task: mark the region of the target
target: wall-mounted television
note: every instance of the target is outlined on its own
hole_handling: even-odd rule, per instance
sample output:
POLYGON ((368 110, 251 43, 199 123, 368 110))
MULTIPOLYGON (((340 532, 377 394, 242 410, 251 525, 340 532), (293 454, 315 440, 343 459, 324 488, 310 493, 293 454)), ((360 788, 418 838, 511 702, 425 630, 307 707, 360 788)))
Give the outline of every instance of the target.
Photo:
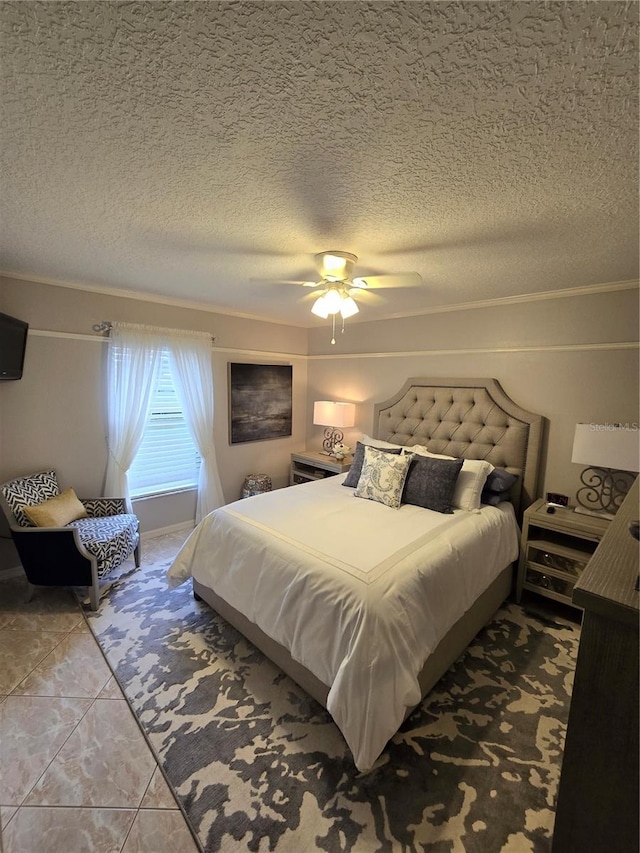
POLYGON ((18 380, 22 377, 28 329, 28 323, 0 312, 0 380, 18 380))

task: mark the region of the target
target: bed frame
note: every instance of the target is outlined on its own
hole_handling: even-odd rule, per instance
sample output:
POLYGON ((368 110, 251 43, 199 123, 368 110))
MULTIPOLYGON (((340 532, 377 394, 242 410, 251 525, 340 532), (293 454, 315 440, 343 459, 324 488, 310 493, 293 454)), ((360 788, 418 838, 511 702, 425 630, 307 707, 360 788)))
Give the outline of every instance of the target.
MULTIPOLYGON (((374 437, 405 446, 427 445, 430 451, 463 458, 484 459, 519 476, 511 496, 519 521, 525 508, 536 499, 542 434, 543 418, 519 407, 507 396, 495 379, 452 379, 410 378, 396 395, 374 407, 374 437)), ((508 565, 442 639, 423 667, 419 679, 423 698, 434 686, 491 618, 512 590, 512 565, 508 565)), ((325 708, 329 688, 307 669, 293 659, 288 651, 213 592, 193 579, 194 596, 204 600, 325 708)))

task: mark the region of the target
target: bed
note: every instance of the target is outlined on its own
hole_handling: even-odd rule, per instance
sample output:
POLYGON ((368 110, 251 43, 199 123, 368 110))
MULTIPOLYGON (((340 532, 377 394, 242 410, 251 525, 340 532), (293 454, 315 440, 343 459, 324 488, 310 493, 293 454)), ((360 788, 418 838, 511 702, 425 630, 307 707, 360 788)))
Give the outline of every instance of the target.
POLYGON ((397 510, 372 500, 354 500, 354 490, 343 485, 348 474, 259 495, 227 505, 209 514, 195 529, 168 570, 169 583, 176 585, 192 577, 194 592, 233 625, 330 712, 348 744, 358 770, 369 771, 403 721, 485 625, 512 590, 512 566, 518 555, 518 526, 521 513, 536 496, 543 418, 518 407, 493 379, 410 379, 394 397, 374 406, 374 437, 379 445, 390 444, 396 459, 413 448, 462 460, 483 460, 518 477, 506 500, 469 511, 457 508, 449 515, 405 503, 397 510))

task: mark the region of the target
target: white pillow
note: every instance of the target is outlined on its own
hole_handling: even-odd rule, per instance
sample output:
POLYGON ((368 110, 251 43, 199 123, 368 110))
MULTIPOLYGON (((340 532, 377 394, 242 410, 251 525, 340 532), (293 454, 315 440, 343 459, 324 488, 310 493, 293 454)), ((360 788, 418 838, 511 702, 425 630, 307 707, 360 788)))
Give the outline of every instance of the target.
MULTIPOLYGON (((452 506, 466 510, 474 510, 480 507, 482 490, 489 474, 493 471, 495 466, 484 460, 474 460, 464 459, 462 468, 457 480, 452 500, 452 506)), ((415 453, 429 457, 452 460, 456 457, 429 452, 426 447, 418 445, 403 448, 403 453, 415 453)))
POLYGON ((402 448, 402 445, 395 444, 382 440, 376 439, 365 434, 361 437, 361 443, 366 446, 371 446, 376 448, 387 449, 395 449, 402 448))
POLYGON ((392 455, 372 446, 365 446, 364 460, 360 477, 354 493, 355 497, 372 500, 393 508, 399 508, 408 471, 413 458, 411 454, 392 455))

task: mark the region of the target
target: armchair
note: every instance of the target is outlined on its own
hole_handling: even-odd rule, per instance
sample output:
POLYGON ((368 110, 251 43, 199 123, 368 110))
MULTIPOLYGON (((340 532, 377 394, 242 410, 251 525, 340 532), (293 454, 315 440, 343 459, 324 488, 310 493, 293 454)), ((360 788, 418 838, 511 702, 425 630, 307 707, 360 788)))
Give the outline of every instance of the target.
POLYGON ((87 517, 77 518, 61 526, 34 526, 25 511, 60 495, 56 474, 52 470, 10 480, 0 485, 0 506, 6 515, 12 536, 28 580, 34 586, 85 586, 89 588, 91 610, 97 610, 99 602, 99 582, 133 553, 136 567, 140 567, 140 538, 138 521, 124 498, 94 498, 80 501, 87 517))

